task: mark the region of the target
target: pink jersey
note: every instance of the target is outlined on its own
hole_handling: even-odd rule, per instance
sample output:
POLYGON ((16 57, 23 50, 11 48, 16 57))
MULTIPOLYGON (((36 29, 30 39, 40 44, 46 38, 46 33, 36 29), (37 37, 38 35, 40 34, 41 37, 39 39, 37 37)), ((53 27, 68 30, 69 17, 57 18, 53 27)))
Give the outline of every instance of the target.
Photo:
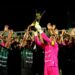
POLYGON ((58 44, 55 42, 54 46, 53 46, 50 44, 52 40, 46 36, 47 35, 43 32, 44 33, 41 33, 42 38, 48 43, 45 45, 41 42, 39 40, 38 36, 35 36, 35 40, 36 44, 42 47, 45 51, 45 65, 50 66, 58 66, 58 44))

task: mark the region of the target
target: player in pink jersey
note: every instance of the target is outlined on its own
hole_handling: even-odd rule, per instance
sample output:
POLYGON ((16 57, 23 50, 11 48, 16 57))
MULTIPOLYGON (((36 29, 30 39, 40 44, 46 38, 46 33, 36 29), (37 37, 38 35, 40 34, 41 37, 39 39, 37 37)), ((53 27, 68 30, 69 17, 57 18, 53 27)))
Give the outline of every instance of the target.
POLYGON ((46 44, 40 41, 38 37, 38 33, 36 32, 34 32, 35 38, 34 36, 35 42, 35 43, 43 48, 45 52, 44 65, 44 75, 59 75, 58 62, 58 45, 55 39, 53 38, 55 37, 48 38, 44 32, 42 31, 41 27, 37 21, 35 27, 40 34, 42 38, 46 43, 46 44))

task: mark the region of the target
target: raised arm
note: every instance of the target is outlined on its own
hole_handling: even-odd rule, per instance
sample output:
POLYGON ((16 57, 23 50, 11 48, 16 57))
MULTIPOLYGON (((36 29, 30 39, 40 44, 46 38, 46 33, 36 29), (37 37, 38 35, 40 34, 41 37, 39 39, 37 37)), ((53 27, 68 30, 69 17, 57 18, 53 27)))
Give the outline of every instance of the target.
POLYGON ((34 32, 34 40, 37 45, 41 46, 42 45, 42 41, 41 43, 38 37, 38 33, 36 32, 34 32))
POLYGON ((43 32, 42 31, 41 35, 44 40, 48 43, 51 43, 51 39, 47 37, 47 35, 43 32))
POLYGON ((38 22, 36 22, 35 27, 37 30, 41 35, 44 40, 48 43, 52 42, 51 41, 43 31, 41 27, 38 22))
POLYGON ((35 36, 34 39, 36 44, 40 46, 42 45, 42 44, 39 39, 38 36, 35 36))

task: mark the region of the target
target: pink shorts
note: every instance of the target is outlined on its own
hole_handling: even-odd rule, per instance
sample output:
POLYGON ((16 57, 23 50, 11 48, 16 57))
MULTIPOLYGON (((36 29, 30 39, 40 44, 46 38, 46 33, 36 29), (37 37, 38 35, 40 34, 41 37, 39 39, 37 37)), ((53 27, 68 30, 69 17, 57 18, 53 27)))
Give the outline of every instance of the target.
POLYGON ((44 71, 44 75, 59 75, 59 71, 58 67, 50 66, 45 66, 44 71))

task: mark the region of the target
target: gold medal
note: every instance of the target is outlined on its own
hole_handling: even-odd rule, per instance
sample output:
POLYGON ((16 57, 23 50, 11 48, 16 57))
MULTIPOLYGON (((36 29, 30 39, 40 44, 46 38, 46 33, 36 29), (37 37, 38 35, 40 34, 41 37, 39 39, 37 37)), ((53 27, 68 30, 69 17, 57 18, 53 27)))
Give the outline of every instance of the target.
POLYGON ((51 45, 54 46, 54 41, 52 41, 51 45))

